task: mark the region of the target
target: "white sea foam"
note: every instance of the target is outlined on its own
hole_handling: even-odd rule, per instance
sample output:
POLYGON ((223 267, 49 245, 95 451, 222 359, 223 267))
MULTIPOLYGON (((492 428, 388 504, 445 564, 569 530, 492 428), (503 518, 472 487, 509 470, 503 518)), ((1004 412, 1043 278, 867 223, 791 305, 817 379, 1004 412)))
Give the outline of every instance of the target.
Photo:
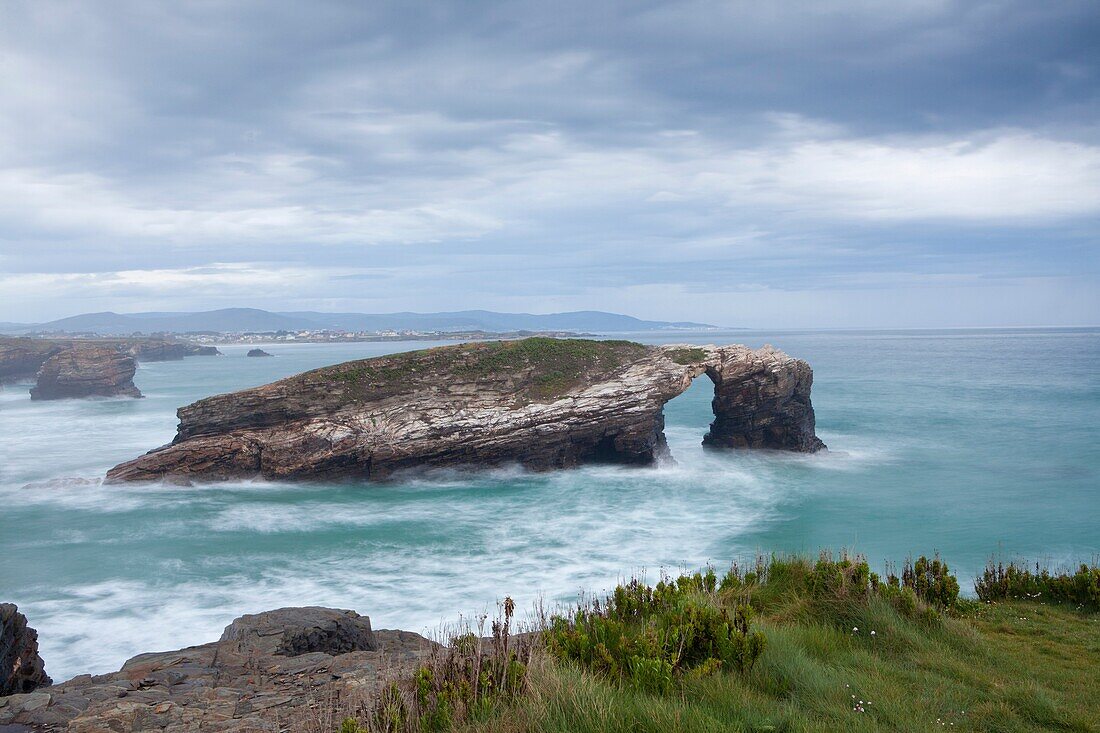
MULTIPOLYGON (((543 596, 551 603, 603 590, 633 572, 690 569, 752 556, 754 550, 816 549, 854 544, 874 558, 903 557, 909 552, 940 549, 966 582, 1003 539, 1013 550, 1042 548, 1058 561, 1096 554, 1095 436, 1069 427, 1098 423, 1095 399, 1032 399, 1016 391, 983 393, 984 412, 911 398, 916 369, 928 384, 944 373, 942 354, 921 362, 927 346, 906 352, 890 373, 892 350, 852 365, 850 343, 815 357, 826 337, 808 336, 804 353, 818 368, 815 398, 821 432, 831 451, 811 456, 751 451, 711 452, 699 445, 710 420, 710 385, 700 381, 668 406, 666 433, 675 462, 652 469, 597 466, 554 473, 527 473, 514 466, 486 472, 432 471, 380 485, 301 485, 256 480, 192 486, 99 484, 108 467, 171 440, 178 406, 214 392, 224 392, 366 353, 360 346, 295 346, 273 360, 197 359, 143 366, 136 381, 148 398, 133 401, 32 403, 24 388, 0 391, 0 555, 21 560, 0 564, 0 599, 19 603, 39 632, 47 667, 55 678, 115 669, 132 654, 214 640, 234 616, 284 605, 318 604, 352 608, 370 615, 375 626, 431 631, 463 614, 470 617, 511 593, 522 609, 543 596), (1010 494, 1014 502, 988 502, 998 512, 989 522, 974 522, 973 503, 1010 494), (1032 422, 980 422, 1012 409, 1032 422), (863 368, 873 371, 875 395, 866 396, 863 368), (1059 420, 1068 426, 1047 434, 1032 428, 1059 420), (92 481, 49 483, 65 476, 92 481)), ((1042 358, 1001 381, 1038 380, 1033 366, 1055 351, 1041 344, 1042 358)), ((1072 373, 1095 376, 1095 358, 1084 350, 1072 373)), ((957 364, 1001 368, 1010 362, 968 357, 957 364)))

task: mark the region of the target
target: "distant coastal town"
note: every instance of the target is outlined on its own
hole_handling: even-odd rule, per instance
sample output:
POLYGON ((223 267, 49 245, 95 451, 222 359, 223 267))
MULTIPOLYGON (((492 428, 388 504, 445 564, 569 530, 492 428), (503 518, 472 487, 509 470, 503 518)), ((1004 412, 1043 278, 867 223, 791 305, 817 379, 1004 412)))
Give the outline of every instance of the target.
MULTIPOLYGON (((201 345, 219 345, 281 343, 343 343, 362 342, 512 340, 537 336, 557 338, 590 337, 598 334, 570 331, 530 331, 526 330, 499 332, 480 330, 446 331, 426 330, 404 330, 350 331, 331 329, 308 330, 249 331, 235 332, 190 332, 186 333, 164 332, 138 332, 127 334, 127 338, 160 339, 180 341, 201 345)), ((104 334, 93 331, 83 332, 43 332, 27 333, 26 337, 38 339, 54 339, 58 338, 95 340, 102 339, 118 340, 119 336, 115 334, 104 334)))

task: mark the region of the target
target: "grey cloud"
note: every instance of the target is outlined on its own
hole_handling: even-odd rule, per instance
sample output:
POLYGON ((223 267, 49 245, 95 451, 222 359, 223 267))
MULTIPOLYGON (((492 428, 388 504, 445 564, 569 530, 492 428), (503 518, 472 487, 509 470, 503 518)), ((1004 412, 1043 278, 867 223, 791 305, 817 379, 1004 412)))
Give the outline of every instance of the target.
POLYGON ((139 310, 161 291, 179 309, 234 298, 217 284, 232 281, 241 297, 255 298, 271 280, 299 283, 303 308, 333 288, 347 301, 389 299, 387 310, 482 307, 482 300, 613 304, 617 292, 653 287, 728 292, 899 288, 899 271, 934 286, 946 274, 962 278, 1098 277, 1097 230, 1100 195, 1099 12, 1091 1, 1061 3, 831 0, 780 4, 687 0, 680 2, 300 3, 251 1, 236 3, 7 3, 0 18, 0 272, 44 276, 40 298, 20 294, 20 318, 85 310, 84 298, 139 310), (98 272, 116 285, 98 289, 76 276, 98 272), (164 283, 200 282, 190 297, 164 283), (130 271, 160 273, 145 279, 110 275, 130 271), (370 294, 350 287, 369 278, 370 294))

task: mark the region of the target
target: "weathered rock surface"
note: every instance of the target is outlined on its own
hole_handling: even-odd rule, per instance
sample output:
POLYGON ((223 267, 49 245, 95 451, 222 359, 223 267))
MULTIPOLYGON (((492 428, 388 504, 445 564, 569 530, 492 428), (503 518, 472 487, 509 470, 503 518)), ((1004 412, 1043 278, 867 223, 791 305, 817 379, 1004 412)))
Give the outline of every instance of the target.
POLYGON ((0 383, 33 378, 46 360, 63 349, 64 345, 56 342, 25 338, 0 338, 0 383))
POLYGON ((136 370, 136 364, 134 358, 115 349, 104 347, 83 347, 65 349, 50 357, 38 371, 36 387, 31 388, 31 400, 44 400, 101 396, 125 396, 138 398, 142 396, 132 381, 136 370))
POLYGON ((0 337, 0 383, 34 378, 47 359, 63 350, 73 348, 113 348, 133 356, 138 361, 154 361, 175 360, 197 355, 217 355, 221 353, 216 347, 171 340, 143 338, 133 339, 43 339, 19 337, 0 337))
POLYGON ((273 356, 273 355, 259 348, 255 348, 248 351, 246 355, 248 357, 269 357, 273 356))
POLYGON ((535 338, 518 341, 458 345, 350 362, 308 372, 261 387, 205 399, 179 409, 180 426, 173 443, 111 469, 108 481, 213 480, 260 476, 273 479, 384 478, 399 470, 429 467, 490 466, 515 462, 536 470, 568 467, 592 461, 650 465, 667 453, 662 406, 705 372, 715 384, 715 418, 706 442, 713 447, 749 447, 811 452, 825 447, 816 436, 811 396, 811 367, 772 348, 667 346, 651 347, 625 342, 535 338))
POLYGON ((138 361, 142 362, 181 360, 188 356, 203 355, 220 355, 220 351, 216 347, 206 346, 179 341, 140 340, 140 341, 131 342, 125 350, 138 361))
POLYGON ((36 630, 28 626, 28 621, 14 604, 0 603, 0 696, 30 693, 36 689, 51 684, 51 680, 45 673, 43 659, 39 656, 38 645, 38 636, 36 630))
POLYGON ((99 676, 83 675, 32 694, 0 697, 0 731, 4 725, 23 725, 34 731, 63 730, 73 733, 100 733, 106 731, 145 731, 235 733, 262 731, 301 731, 318 729, 337 730, 342 712, 360 707, 391 681, 407 678, 436 645, 420 635, 402 631, 370 631, 369 619, 349 611, 319 608, 288 609, 242 617, 228 627, 221 641, 174 651, 139 655, 127 661, 119 672, 99 676))
POLYGON ((321 652, 334 655, 357 651, 373 651, 376 647, 369 620, 353 611, 315 607, 295 608, 291 607, 240 617, 225 629, 220 642, 236 642, 243 648, 255 648, 272 655, 293 656, 314 652, 321 652))

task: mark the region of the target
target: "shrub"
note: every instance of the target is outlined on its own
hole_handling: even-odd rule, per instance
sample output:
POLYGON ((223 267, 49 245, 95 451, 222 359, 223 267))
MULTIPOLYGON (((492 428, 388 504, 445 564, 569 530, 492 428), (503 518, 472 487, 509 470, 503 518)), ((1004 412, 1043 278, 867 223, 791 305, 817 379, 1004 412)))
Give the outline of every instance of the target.
POLYGON ((958 598, 959 586, 957 578, 950 573, 948 565, 936 554, 931 560, 921 555, 914 564, 910 558, 904 565, 901 581, 903 587, 912 589, 921 601, 940 608, 953 608, 958 598))
POLYGON ((988 601, 1014 599, 1021 600, 1041 600, 1045 602, 1072 604, 1092 611, 1100 611, 1100 565, 1081 564, 1074 573, 1054 573, 1036 563, 1034 572, 1021 564, 1012 561, 1006 566, 1001 562, 994 563, 991 558, 982 574, 975 580, 975 592, 980 600, 988 601))
POLYGON ((718 580, 711 568, 706 572, 682 576, 675 580, 663 580, 651 587, 634 579, 615 588, 602 605, 598 600, 578 607, 572 617, 553 616, 544 635, 547 650, 556 658, 572 661, 606 676, 617 678, 645 691, 661 693, 671 690, 674 680, 688 674, 698 676, 726 669, 749 672, 766 647, 765 634, 751 630, 752 611, 747 605, 739 605, 732 616, 718 601, 718 580))
POLYGON ((527 683, 527 662, 534 650, 534 636, 514 634, 513 621, 515 606, 511 598, 505 598, 497 618, 491 623, 491 637, 484 637, 485 616, 481 618, 478 633, 468 629, 452 637, 448 645, 437 648, 409 679, 394 683, 384 689, 363 716, 369 723, 365 725, 352 718, 344 719, 339 733, 393 733, 446 731, 465 721, 482 716, 498 703, 505 703, 524 693, 527 683))
POLYGON ((844 552, 835 561, 829 552, 823 551, 807 579, 807 584, 811 597, 817 600, 865 599, 871 591, 871 575, 867 561, 861 556, 850 557, 844 552))

